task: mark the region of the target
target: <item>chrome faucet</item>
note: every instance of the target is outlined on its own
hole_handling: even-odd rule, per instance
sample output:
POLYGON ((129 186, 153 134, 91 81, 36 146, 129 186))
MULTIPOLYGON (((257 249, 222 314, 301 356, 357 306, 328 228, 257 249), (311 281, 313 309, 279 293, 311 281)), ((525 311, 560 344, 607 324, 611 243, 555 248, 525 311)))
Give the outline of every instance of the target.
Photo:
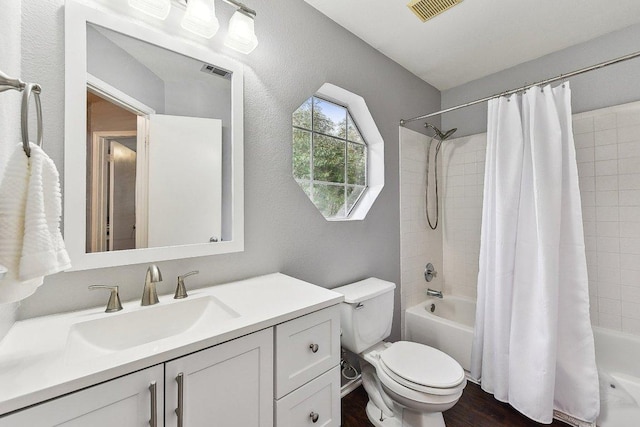
POLYGON ((442 291, 436 290, 429 288, 426 290, 427 296, 436 297, 442 299, 443 299, 443 295, 442 291))
POLYGON ((142 306, 147 306, 156 304, 159 302, 156 289, 156 283, 162 281, 162 275, 158 267, 154 263, 148 267, 146 274, 145 281, 141 303, 142 306))

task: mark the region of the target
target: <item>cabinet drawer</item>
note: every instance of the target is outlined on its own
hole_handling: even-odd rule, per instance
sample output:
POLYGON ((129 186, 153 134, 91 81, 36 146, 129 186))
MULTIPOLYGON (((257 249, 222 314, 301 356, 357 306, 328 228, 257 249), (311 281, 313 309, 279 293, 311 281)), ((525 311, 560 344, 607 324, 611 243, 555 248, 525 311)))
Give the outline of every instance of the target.
POLYGON ((276 426, 298 426, 339 427, 341 422, 340 405, 340 371, 338 366, 334 368, 289 394, 276 402, 276 426))
POLYGON ((339 306, 335 305, 317 312, 304 316, 276 326, 276 399, 281 397, 304 384, 340 363, 340 321, 339 306))

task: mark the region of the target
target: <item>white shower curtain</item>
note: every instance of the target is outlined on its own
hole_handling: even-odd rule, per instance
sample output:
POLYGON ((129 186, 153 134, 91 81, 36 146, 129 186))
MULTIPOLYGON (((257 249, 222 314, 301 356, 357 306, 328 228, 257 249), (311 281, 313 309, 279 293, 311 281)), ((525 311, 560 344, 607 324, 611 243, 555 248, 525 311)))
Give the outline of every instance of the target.
POLYGON ((599 412, 599 391, 592 330, 589 315, 588 283, 579 188, 571 119, 571 98, 569 83, 559 87, 530 88, 525 94, 499 98, 489 103, 488 131, 476 321, 472 361, 472 376, 481 379, 482 388, 537 422, 550 423, 555 409, 584 421, 594 422, 599 412))

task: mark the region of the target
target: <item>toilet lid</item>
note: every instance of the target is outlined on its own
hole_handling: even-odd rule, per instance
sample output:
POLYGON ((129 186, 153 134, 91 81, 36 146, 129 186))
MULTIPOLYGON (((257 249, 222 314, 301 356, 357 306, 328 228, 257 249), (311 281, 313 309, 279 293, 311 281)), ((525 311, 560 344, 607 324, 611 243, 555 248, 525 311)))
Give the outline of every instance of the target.
POLYGON ((404 341, 398 341, 380 353, 380 359, 387 369, 399 377, 414 384, 437 388, 450 388, 459 385, 465 378, 464 371, 460 365, 451 357, 439 350, 422 344, 404 341))

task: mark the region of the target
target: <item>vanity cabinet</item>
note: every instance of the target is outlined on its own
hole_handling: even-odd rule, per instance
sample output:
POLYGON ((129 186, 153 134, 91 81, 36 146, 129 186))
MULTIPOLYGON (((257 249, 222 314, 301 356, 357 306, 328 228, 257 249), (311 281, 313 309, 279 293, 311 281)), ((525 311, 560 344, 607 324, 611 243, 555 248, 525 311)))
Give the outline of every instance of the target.
POLYGON ((336 305, 275 326, 276 360, 275 418, 278 427, 310 425, 328 427, 340 427, 340 317, 339 306, 336 305))
POLYGON ((62 426, 67 427, 164 427, 194 427, 212 425, 228 427, 273 427, 273 329, 269 328, 195 353, 40 404, 0 419, 0 427, 62 426), (155 409, 155 420, 151 415, 155 409))
POLYGON ((67 427, 141 427, 146 426, 163 427, 164 375, 164 365, 157 365, 80 391, 78 391, 46 402, 7 416, 0 418, 0 427, 62 426, 67 427), (151 416, 155 409, 155 417, 151 416))
POLYGON ((340 423, 340 319, 338 305, 334 305, 248 334, 207 348, 167 360, 163 363, 34 405, 0 417, 0 427, 48 427, 53 426, 76 427, 201 427, 213 425, 223 427, 293 427, 308 426, 338 427, 340 423))
POLYGON ((212 425, 230 427, 273 427, 273 334, 271 328, 227 342, 172 361, 165 364, 165 387, 166 392, 165 409, 166 426, 205 426, 212 425))

